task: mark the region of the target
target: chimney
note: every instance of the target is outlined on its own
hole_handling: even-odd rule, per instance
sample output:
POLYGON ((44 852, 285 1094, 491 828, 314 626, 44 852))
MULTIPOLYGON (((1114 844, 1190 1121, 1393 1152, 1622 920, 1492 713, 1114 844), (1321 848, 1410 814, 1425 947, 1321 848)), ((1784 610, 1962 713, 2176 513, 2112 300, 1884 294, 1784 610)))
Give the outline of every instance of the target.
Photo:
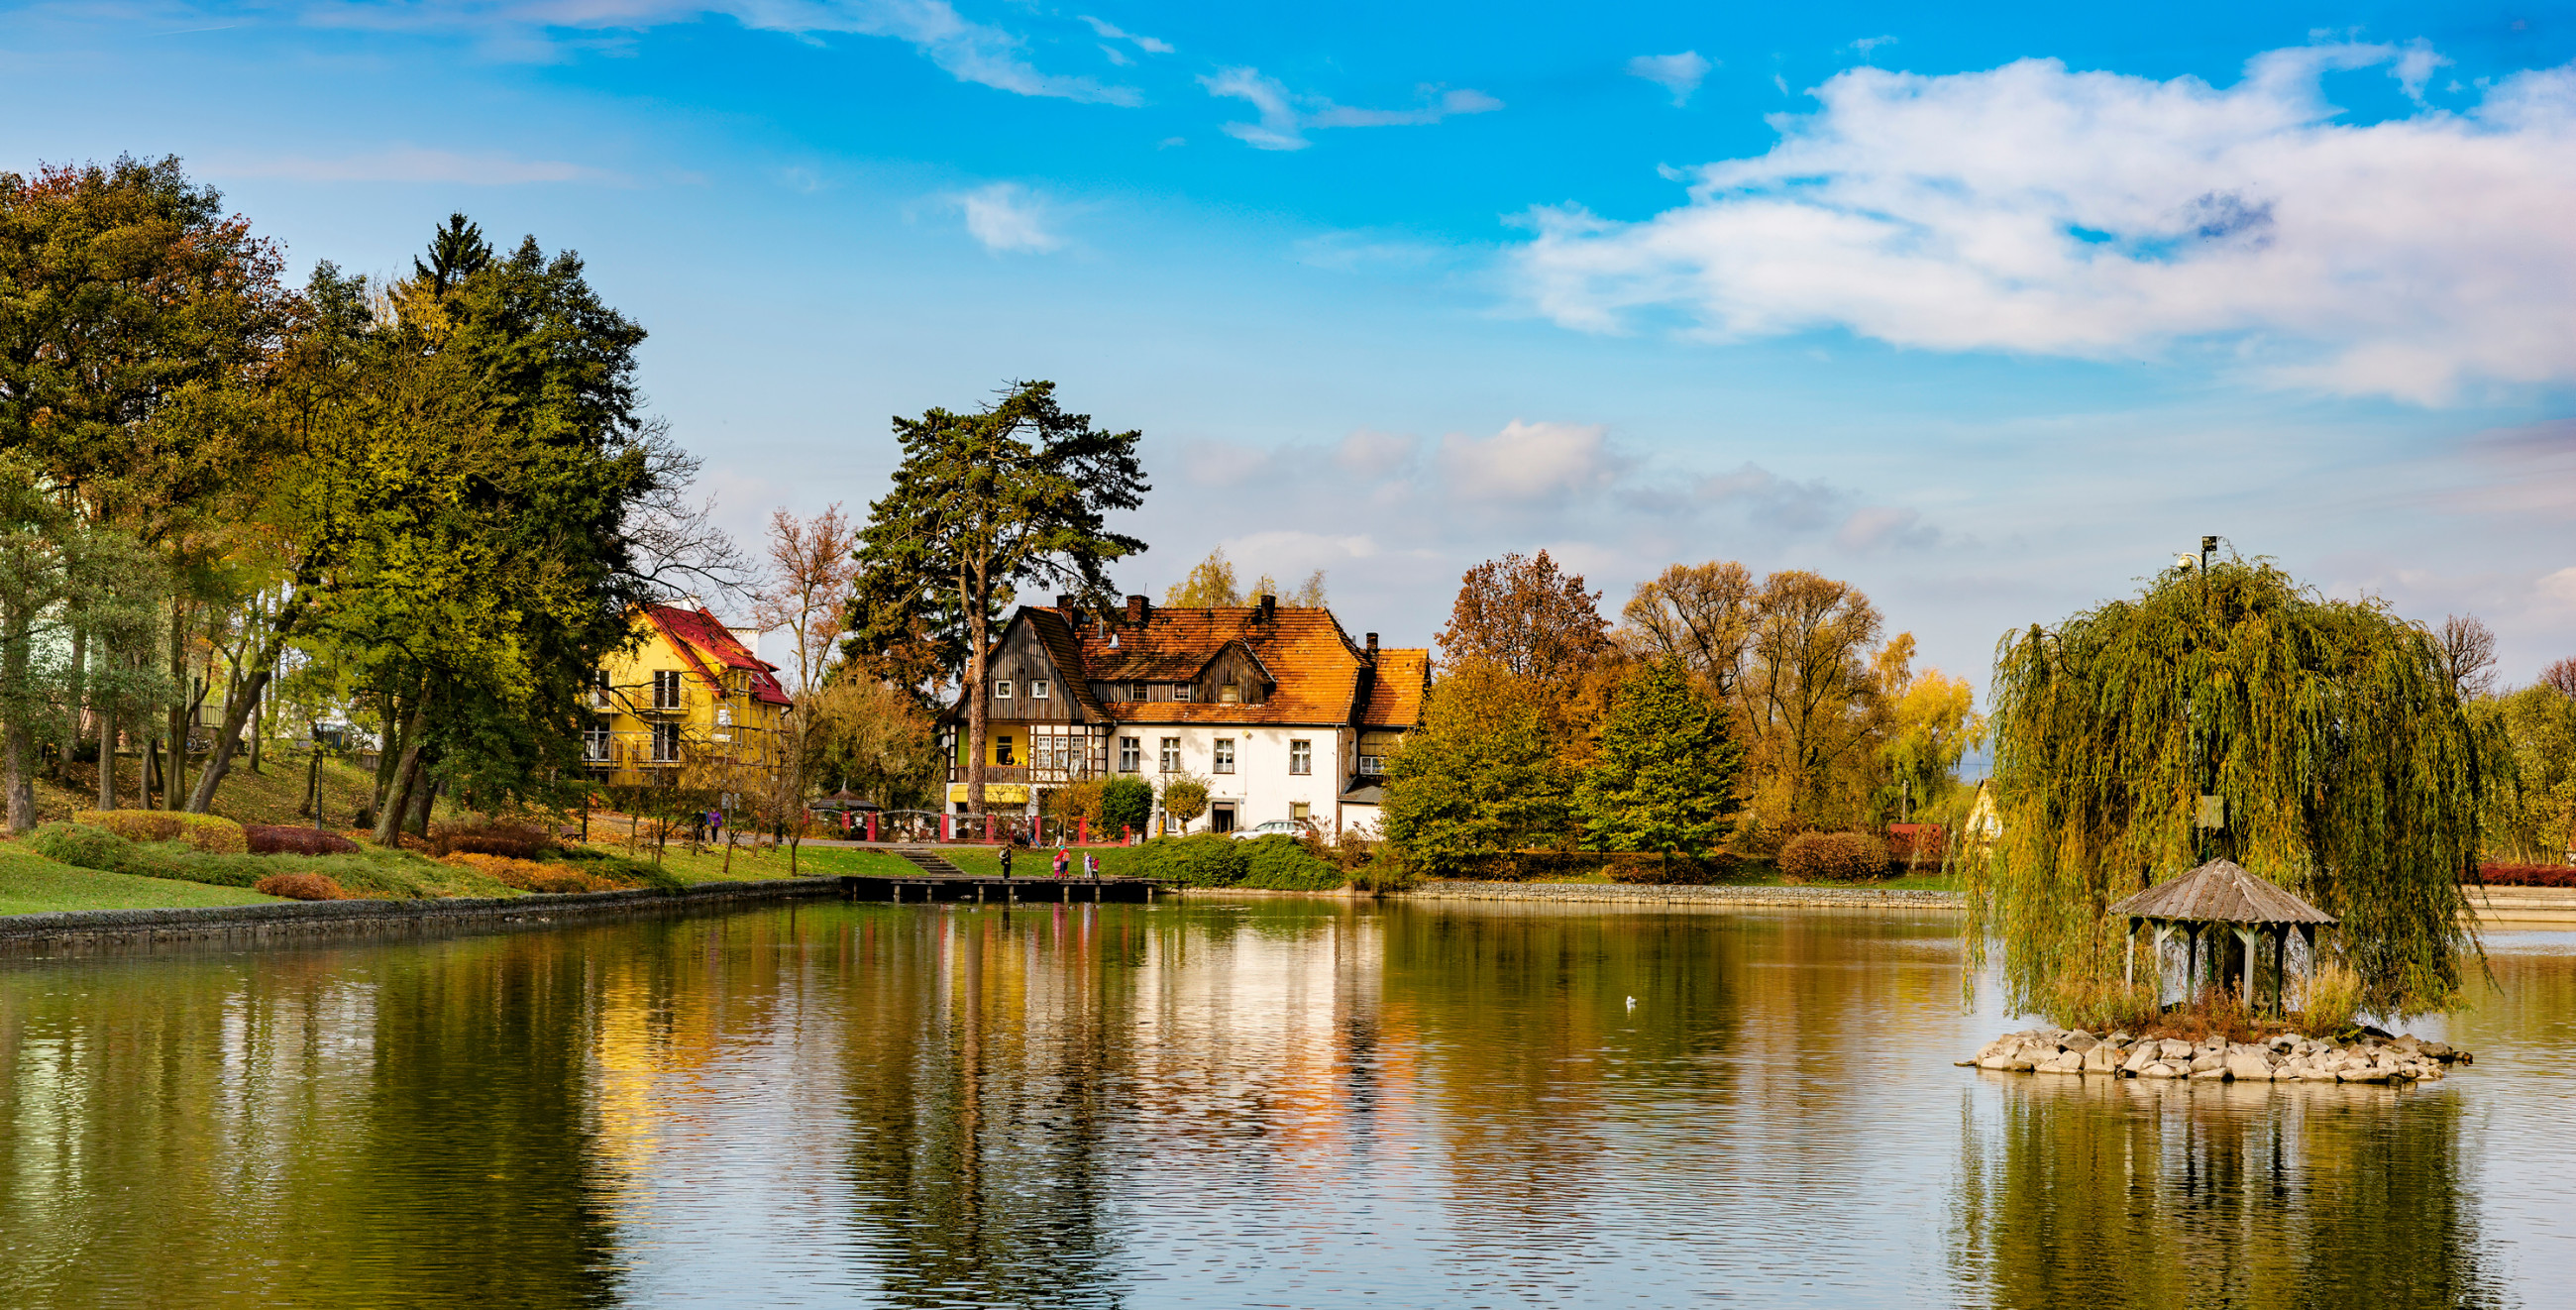
POLYGON ((1379 646, 1379 633, 1370 632, 1365 635, 1367 657, 1373 663, 1377 657, 1379 646))
POLYGON ((1077 597, 1069 594, 1058 594, 1055 598, 1055 607, 1071 615, 1075 608, 1077 597))
POLYGON ((1150 612, 1150 603, 1147 597, 1142 595, 1128 595, 1125 600, 1125 618, 1130 625, 1140 625, 1146 622, 1150 612))
POLYGON ((1259 597, 1260 617, 1262 621, 1267 622, 1275 619, 1276 607, 1276 596, 1271 594, 1264 594, 1259 597))

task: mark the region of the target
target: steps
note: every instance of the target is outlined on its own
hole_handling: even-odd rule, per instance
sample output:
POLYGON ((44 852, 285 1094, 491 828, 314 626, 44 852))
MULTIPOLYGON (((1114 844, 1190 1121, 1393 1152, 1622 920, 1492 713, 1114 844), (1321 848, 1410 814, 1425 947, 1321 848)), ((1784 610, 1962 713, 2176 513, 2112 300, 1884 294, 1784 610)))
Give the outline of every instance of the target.
POLYGON ((944 857, 932 851, 910 848, 900 848, 894 852, 925 873, 933 876, 962 878, 967 876, 964 871, 953 864, 944 857))

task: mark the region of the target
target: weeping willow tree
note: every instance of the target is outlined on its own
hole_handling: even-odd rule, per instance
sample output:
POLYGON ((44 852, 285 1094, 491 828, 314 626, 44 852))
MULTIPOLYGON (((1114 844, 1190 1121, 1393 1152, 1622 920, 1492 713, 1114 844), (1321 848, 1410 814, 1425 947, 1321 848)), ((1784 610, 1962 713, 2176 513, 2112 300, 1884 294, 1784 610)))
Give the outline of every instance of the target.
POLYGON ((2047 1011, 2121 976, 2128 924, 2105 916, 2111 903, 2219 856, 2290 889, 2343 920, 2332 946, 2363 978, 2371 1011, 2402 1016, 2452 1005, 2478 942, 2464 925, 2460 878, 2478 857, 2480 800, 2489 768, 2508 761, 2473 724, 2430 634, 2373 602, 2330 601, 2267 563, 2238 561, 2163 573, 2139 596, 2075 615, 2053 631, 2035 626, 1999 642, 1993 692, 1994 788, 2001 831, 1985 858, 1968 864, 1972 988, 1991 944, 2000 945, 2006 1001, 2018 1012, 2047 1011))

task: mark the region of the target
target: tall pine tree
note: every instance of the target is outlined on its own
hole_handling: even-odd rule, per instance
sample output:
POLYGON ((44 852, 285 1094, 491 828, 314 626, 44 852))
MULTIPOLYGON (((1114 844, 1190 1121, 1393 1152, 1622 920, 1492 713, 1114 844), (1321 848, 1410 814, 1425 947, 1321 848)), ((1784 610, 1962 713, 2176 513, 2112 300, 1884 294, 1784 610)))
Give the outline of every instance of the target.
POLYGON ((1619 689, 1599 730, 1595 761, 1577 787, 1574 809, 1585 825, 1586 844, 1594 850, 1697 854, 1718 843, 1736 808, 1736 780, 1744 759, 1721 708, 1697 688, 1677 660, 1666 656, 1641 664, 1619 689))

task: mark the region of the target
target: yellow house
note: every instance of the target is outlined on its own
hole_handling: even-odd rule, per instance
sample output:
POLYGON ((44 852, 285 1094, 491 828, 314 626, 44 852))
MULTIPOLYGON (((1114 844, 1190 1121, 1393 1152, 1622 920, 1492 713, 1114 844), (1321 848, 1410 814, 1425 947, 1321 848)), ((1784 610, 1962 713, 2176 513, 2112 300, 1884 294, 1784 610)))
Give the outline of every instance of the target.
POLYGON ((770 769, 777 764, 783 717, 791 702, 775 677, 775 667, 757 658, 734 633, 704 609, 649 605, 635 614, 640 644, 605 660, 590 698, 595 720, 586 731, 584 759, 595 781, 619 785, 687 785, 706 775, 770 769))

